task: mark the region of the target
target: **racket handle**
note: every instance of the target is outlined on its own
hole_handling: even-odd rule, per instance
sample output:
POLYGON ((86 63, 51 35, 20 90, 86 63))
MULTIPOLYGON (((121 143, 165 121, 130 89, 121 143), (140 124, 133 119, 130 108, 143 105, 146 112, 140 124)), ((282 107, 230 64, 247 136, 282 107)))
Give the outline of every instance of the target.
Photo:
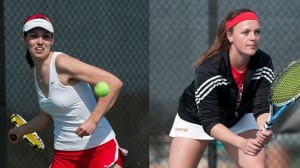
POLYGON ((268 122, 269 121, 267 121, 262 130, 265 131, 270 130, 273 124, 268 122))
POLYGON ((13 141, 15 141, 17 138, 17 136, 13 134, 14 135, 10 135, 10 139, 13 141))

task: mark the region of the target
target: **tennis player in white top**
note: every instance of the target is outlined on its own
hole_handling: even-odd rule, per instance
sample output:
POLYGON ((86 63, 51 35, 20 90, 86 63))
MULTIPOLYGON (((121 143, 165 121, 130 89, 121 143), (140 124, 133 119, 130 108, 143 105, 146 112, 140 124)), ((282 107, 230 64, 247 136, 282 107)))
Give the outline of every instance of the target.
POLYGON ((114 104, 118 96, 123 83, 118 77, 100 68, 87 64, 64 53, 51 51, 51 47, 54 42, 54 29, 50 20, 44 14, 35 14, 27 18, 24 24, 22 41, 27 46, 27 61, 32 69, 40 107, 40 113, 26 124, 10 130, 8 136, 15 134, 18 138, 10 143, 17 143, 26 134, 39 131, 53 122, 55 127, 54 132, 54 146, 55 150, 51 168, 100 168, 107 167, 122 168, 127 151, 119 147, 115 133, 112 128, 105 115, 114 104), (95 85, 102 81, 108 83, 110 87, 110 91, 107 96, 99 98, 97 102, 89 85, 95 85))

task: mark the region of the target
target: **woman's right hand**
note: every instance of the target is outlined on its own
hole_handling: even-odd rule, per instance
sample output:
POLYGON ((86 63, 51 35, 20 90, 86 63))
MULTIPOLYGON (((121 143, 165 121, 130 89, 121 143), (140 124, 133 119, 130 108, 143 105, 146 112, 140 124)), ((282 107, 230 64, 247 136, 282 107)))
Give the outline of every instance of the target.
POLYGON ((245 140, 242 146, 241 150, 246 154, 251 156, 255 156, 260 152, 263 147, 256 139, 245 139, 245 140))
POLYGON ((20 134, 18 130, 18 128, 12 128, 14 129, 10 129, 8 133, 8 138, 10 143, 14 144, 18 143, 22 138, 24 136, 20 134))

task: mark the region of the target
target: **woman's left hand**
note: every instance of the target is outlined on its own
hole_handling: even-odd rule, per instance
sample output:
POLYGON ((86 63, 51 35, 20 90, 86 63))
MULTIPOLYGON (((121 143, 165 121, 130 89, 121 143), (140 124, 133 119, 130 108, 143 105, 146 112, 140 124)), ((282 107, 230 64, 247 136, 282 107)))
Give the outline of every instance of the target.
POLYGON ((264 131, 266 130, 258 130, 257 134, 257 138, 256 139, 259 143, 263 145, 267 145, 272 138, 273 134, 274 133, 270 130, 264 131))
POLYGON ((97 125, 97 123, 92 119, 90 118, 88 119, 83 123, 79 126, 75 132, 78 136, 82 138, 84 136, 90 136, 94 131, 97 125))

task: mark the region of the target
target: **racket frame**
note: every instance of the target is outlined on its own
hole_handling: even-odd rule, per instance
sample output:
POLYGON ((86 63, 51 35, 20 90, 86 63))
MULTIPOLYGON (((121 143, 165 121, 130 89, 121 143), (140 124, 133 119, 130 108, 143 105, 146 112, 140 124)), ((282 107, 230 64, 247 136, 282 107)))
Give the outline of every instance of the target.
POLYGON ((281 107, 277 112, 275 115, 273 115, 275 110, 273 109, 277 107, 276 105, 272 104, 270 106, 270 112, 266 123, 263 128, 265 130, 270 130, 272 127, 274 123, 277 119, 290 105, 294 103, 295 100, 293 100, 282 106, 281 107))
MULTIPOLYGON (((42 140, 36 132, 32 132, 32 133, 27 134, 22 137, 22 140, 28 144, 28 145, 37 150, 42 150, 46 147, 45 146, 42 140), (35 138, 35 142, 36 140, 39 144, 34 143, 30 138, 30 137, 35 138)), ((14 126, 14 127, 18 127, 28 122, 23 118, 23 117, 18 114, 12 114, 11 117, 11 121, 14 126), (21 120, 24 123, 17 123, 17 119, 21 120)))
POLYGON ((298 63, 299 65, 300 63, 300 58, 299 60, 291 62, 288 66, 283 69, 275 78, 271 85, 270 90, 269 98, 270 110, 268 118, 265 125, 264 124, 263 130, 270 130, 272 127, 274 123, 281 114, 291 105, 300 97, 300 93, 299 93, 289 100, 285 102, 279 103, 276 104, 272 102, 271 94, 274 89, 275 88, 277 83, 281 78, 281 76, 285 73, 293 66, 298 63), (279 108, 276 113, 275 112, 275 107, 279 108), (274 116, 274 112, 275 114, 274 116))

